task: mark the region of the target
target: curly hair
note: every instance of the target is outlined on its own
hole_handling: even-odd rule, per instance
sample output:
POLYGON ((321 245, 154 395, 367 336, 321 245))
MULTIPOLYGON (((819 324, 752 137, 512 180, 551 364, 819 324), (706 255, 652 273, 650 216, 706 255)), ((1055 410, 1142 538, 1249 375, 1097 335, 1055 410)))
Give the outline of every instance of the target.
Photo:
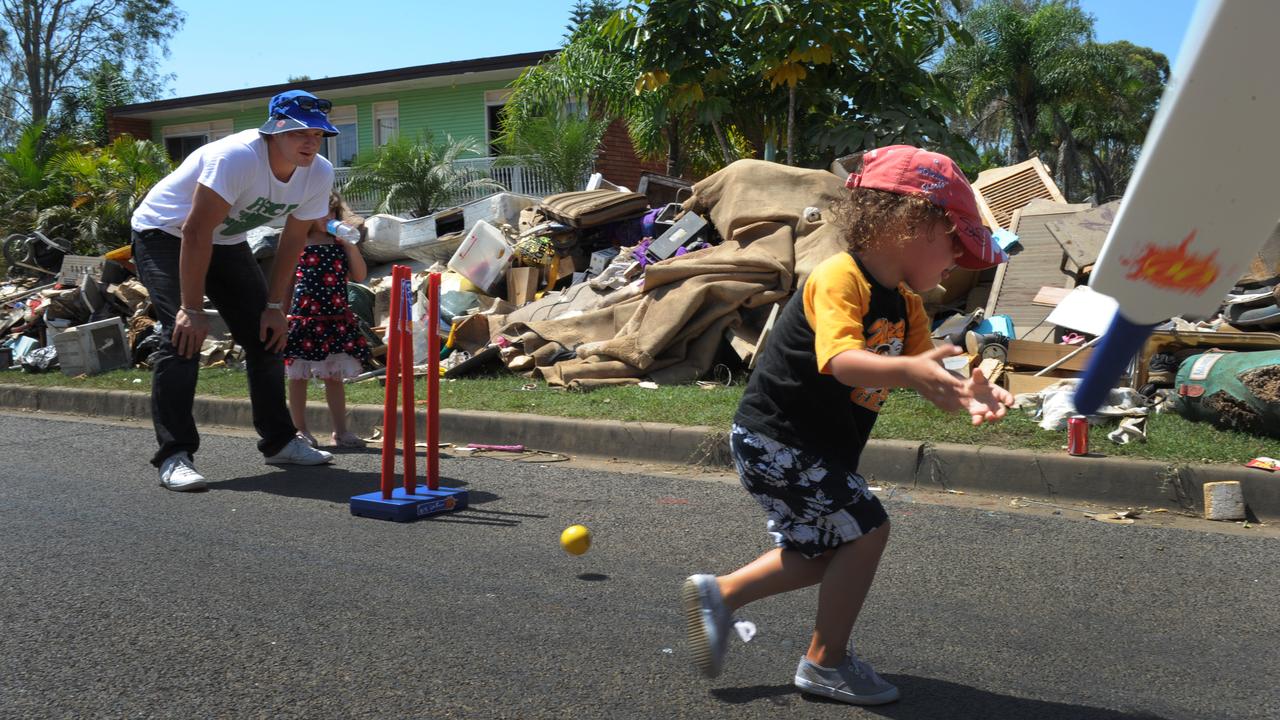
POLYGON ((908 195, 867 188, 854 188, 847 197, 833 204, 832 215, 845 236, 850 251, 856 252, 895 245, 901 247, 914 238, 919 227, 938 222, 945 223, 951 233, 956 230, 943 209, 922 196, 908 195))

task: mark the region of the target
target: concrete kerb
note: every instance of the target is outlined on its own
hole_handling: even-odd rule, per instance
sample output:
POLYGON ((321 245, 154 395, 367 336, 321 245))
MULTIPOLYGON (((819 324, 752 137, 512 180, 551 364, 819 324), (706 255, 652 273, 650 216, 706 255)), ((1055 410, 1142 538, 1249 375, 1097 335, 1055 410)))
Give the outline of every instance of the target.
MULTIPOLYGON (((1105 457, 1076 457, 989 447, 884 440, 869 442, 859 469, 869 481, 915 488, 946 489, 1051 499, 1065 503, 1086 502, 1110 508, 1141 507, 1202 512, 1204 482, 1240 480, 1248 506, 1259 519, 1280 519, 1280 475, 1236 466, 1183 465, 1105 457)), ((710 428, 635 422, 620 422, 451 410, 440 411, 441 440, 458 443, 521 444, 531 448, 575 455, 677 465, 695 465, 725 468, 731 466, 726 433, 710 428)), ((0 407, 107 418, 145 419, 151 416, 148 393, 0 384, 0 407)), ((247 399, 197 397, 194 410, 198 423, 252 429, 252 415, 247 399)), ((361 433, 382 425, 382 407, 361 405, 349 407, 351 427, 361 433)), ((308 423, 315 429, 329 426, 327 407, 313 402, 308 409, 308 423)), ((418 412, 419 440, 425 437, 425 414, 418 412)))

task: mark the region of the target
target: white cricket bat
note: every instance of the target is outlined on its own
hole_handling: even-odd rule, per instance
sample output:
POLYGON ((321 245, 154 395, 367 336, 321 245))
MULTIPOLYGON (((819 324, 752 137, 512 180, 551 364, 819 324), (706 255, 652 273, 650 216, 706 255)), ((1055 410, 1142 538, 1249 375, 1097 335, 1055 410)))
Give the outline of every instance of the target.
POLYGON ((1280 3, 1275 0, 1200 0, 1125 195, 1092 274, 1089 287, 1117 300, 1119 308, 1093 357, 1073 399, 1078 412, 1088 414, 1098 408, 1129 361, 1140 350, 1155 325, 1179 314, 1206 315, 1213 313, 1280 220, 1280 82, 1276 78, 1273 58, 1280 26, 1280 3))

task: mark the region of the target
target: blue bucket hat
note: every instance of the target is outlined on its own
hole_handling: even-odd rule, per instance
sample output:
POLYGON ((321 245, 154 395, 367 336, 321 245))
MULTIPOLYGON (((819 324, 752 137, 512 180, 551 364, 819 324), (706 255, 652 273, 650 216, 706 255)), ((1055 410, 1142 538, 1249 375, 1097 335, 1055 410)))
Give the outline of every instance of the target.
POLYGON ((332 107, 332 103, 301 90, 291 90, 275 95, 269 104, 269 118, 259 129, 260 134, 271 135, 286 132, 310 129, 321 129, 326 137, 336 136, 340 133, 328 120, 327 113, 332 107))

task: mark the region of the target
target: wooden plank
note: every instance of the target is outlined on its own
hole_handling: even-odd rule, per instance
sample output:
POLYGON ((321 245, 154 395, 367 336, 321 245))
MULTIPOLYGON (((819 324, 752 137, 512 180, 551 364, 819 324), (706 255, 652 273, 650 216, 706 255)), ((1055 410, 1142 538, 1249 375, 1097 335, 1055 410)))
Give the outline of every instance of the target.
POLYGON ((741 326, 726 328, 725 337, 730 347, 743 363, 751 363, 756 347, 759 341, 759 335, 748 328, 741 326))
POLYGON ((1011 394, 1016 396, 1020 394, 1037 392, 1064 379, 1060 377, 1036 377, 1030 374, 1018 373, 1007 373, 1003 376, 1007 383, 1007 388, 1011 394))
POLYGON ((778 315, 784 303, 774 303, 767 320, 761 331, 749 364, 747 369, 754 369, 775 323, 778 315))
MULTIPOLYGON (((1010 341, 1008 352, 1008 364, 1021 368, 1043 368, 1077 350, 1079 346, 1029 341, 1015 339, 1010 341)), ((1083 372, 1094 349, 1088 349, 1072 358, 1058 368, 1064 371, 1083 372)))
POLYGON ((992 383, 999 383, 1002 374, 1005 368, 1005 363, 997 358, 987 358, 982 360, 977 369, 981 370, 984 376, 992 383))
POLYGON ((1033 304, 1051 307, 1056 307, 1066 296, 1070 294, 1071 290, 1063 287, 1047 286, 1043 286, 1032 300, 1033 304))
POLYGON ((1046 224, 1046 228, 1063 249, 1067 256, 1077 267, 1082 269, 1096 261, 1119 207, 1119 201, 1114 201, 1069 217, 1055 220, 1046 224))

